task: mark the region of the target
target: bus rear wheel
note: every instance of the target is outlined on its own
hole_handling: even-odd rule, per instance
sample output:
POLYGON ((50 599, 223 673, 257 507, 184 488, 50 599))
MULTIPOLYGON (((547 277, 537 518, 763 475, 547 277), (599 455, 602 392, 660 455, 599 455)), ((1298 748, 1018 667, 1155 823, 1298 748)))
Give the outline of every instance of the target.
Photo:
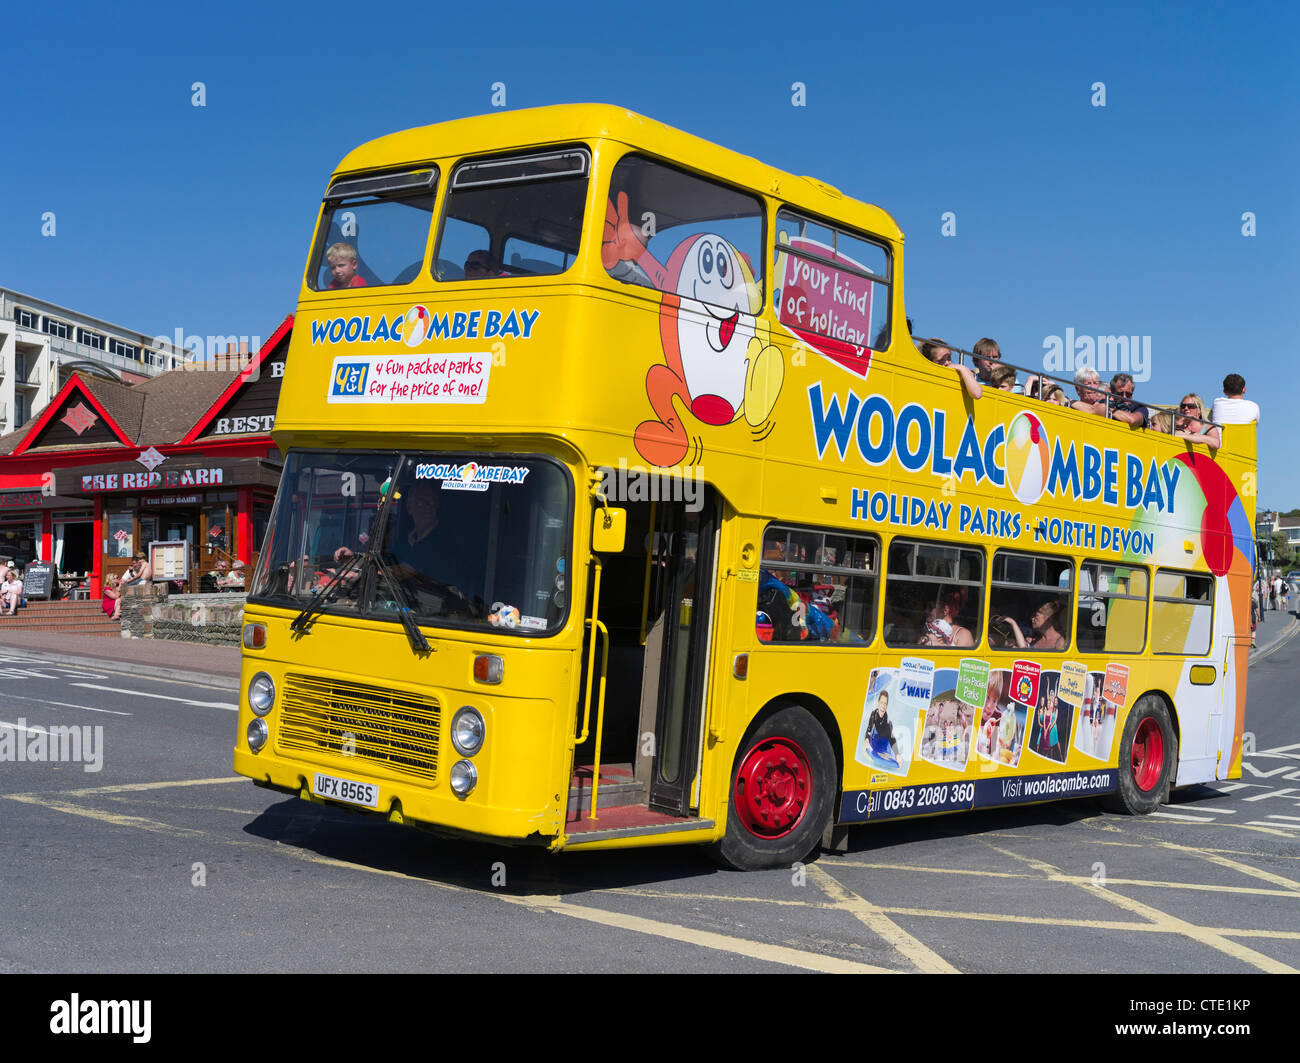
POLYGON ((726 834, 711 850, 716 861, 739 870, 755 870, 789 866, 814 852, 831 814, 837 772, 834 752, 823 728, 804 708, 789 705, 767 718, 748 739, 737 756, 731 779, 726 834))
POLYGON ((1114 811, 1135 815, 1143 815, 1154 811, 1167 800, 1177 758, 1177 743, 1168 709, 1163 700, 1155 695, 1148 694, 1140 698, 1127 718, 1119 752, 1117 792, 1106 801, 1106 806, 1114 811))

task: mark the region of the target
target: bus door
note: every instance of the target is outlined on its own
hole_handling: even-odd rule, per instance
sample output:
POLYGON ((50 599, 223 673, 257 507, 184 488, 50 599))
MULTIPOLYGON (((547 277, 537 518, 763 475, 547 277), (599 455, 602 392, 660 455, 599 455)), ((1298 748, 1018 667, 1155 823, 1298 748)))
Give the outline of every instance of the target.
POLYGON ((719 526, 719 500, 714 489, 701 487, 693 503, 662 501, 655 503, 646 583, 645 648, 639 732, 644 739, 653 733, 653 741, 639 744, 636 775, 649 785, 649 808, 669 814, 688 816, 699 767, 702 718, 708 680, 707 665, 713 613, 717 531, 719 526))

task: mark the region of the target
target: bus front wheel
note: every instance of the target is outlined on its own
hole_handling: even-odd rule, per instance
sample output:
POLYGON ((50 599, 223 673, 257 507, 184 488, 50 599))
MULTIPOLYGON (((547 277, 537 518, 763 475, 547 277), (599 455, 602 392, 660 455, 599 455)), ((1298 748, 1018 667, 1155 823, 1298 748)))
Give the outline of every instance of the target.
POLYGON ((711 853, 722 864, 741 871, 790 866, 815 851, 831 813, 837 773, 834 751, 822 727, 803 707, 787 706, 766 719, 747 740, 736 759, 731 779, 726 833, 711 853))
POLYGON ((1177 743, 1168 709, 1164 701, 1156 695, 1148 694, 1140 698, 1127 718, 1120 747, 1117 791, 1105 803, 1113 811, 1137 815, 1147 814, 1156 810, 1167 798, 1177 759, 1177 743))

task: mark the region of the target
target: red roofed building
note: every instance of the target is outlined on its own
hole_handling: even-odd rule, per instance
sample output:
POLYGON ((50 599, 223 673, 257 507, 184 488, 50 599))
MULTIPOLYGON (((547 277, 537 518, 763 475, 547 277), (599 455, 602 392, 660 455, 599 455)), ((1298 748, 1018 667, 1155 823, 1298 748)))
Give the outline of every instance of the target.
POLYGON ((54 563, 63 584, 85 584, 91 597, 98 597, 105 577, 123 572, 133 556, 156 542, 189 542, 190 591, 200 590, 202 573, 212 570, 219 560, 241 560, 251 569, 268 520, 283 461, 270 438, 293 320, 289 316, 255 355, 241 359, 244 369, 218 369, 199 363, 130 385, 81 374, 72 375, 41 414, 0 440, 0 555, 22 564, 37 559, 54 563))

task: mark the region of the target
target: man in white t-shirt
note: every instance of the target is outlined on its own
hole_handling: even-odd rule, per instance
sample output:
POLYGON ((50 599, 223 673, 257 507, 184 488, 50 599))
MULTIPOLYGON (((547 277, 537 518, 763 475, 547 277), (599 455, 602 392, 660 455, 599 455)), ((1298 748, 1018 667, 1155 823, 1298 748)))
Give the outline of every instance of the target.
POLYGON ((1210 417, 1215 423, 1228 425, 1258 422, 1260 414, 1258 405, 1244 397, 1246 389, 1244 379, 1236 373, 1227 375, 1223 382, 1224 396, 1214 399, 1210 417))
POLYGON ((1275 577, 1272 584, 1274 607, 1275 611, 1284 609, 1284 597, 1285 585, 1280 575, 1275 577))

